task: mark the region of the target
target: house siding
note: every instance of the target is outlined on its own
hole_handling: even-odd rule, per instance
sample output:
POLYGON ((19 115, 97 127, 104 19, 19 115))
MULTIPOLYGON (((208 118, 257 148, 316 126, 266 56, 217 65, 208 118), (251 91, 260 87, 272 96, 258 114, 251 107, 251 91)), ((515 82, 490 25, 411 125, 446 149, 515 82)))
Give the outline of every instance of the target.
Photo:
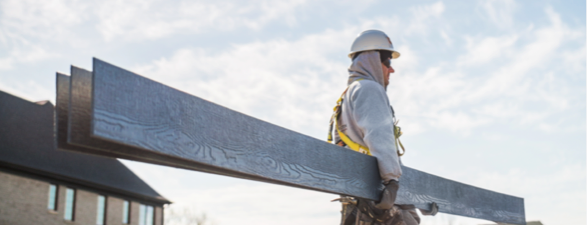
MULTIPOLYGON (((107 197, 106 218, 106 225, 122 225, 123 199, 110 196, 106 193, 97 193, 78 188, 74 188, 76 191, 74 221, 66 221, 64 218, 66 189, 69 186, 58 183, 58 198, 57 211, 49 210, 47 207, 49 195, 49 187, 51 183, 0 171, 0 225, 38 224, 53 225, 73 225, 82 224, 86 225, 96 224, 97 212, 97 201, 98 195, 103 195, 107 197)), ((138 225, 138 217, 139 203, 131 200, 131 225, 138 225)), ((155 225, 161 225, 162 208, 155 205, 155 225)))

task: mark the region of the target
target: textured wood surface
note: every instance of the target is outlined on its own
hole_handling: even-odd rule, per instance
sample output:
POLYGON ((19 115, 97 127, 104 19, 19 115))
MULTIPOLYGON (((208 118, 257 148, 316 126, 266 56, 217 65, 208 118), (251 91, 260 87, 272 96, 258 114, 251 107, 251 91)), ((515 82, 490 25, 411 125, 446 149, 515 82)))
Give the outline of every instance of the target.
MULTIPOLYGON (((238 173, 243 173, 255 177, 279 181, 291 186, 371 199, 378 199, 381 185, 375 158, 336 146, 268 123, 190 95, 94 58, 93 106, 92 135, 98 138, 144 150, 144 153, 156 153, 188 160, 196 164, 201 164, 238 173)), ((418 208, 429 209, 430 202, 436 202, 440 207, 441 212, 501 222, 523 224, 525 220, 523 199, 486 190, 446 179, 409 168, 403 167, 404 174, 401 179, 398 203, 415 204, 418 208)))
POLYGON ((55 128, 56 144, 58 149, 62 150, 66 150, 111 157, 117 157, 121 154, 115 152, 107 151, 100 151, 93 149, 69 144, 67 141, 69 113, 69 109, 70 85, 71 77, 65 74, 57 73, 56 78, 56 97, 55 116, 56 114, 55 128))
POLYGON ((146 152, 142 149, 94 138, 90 136, 92 95, 92 83, 93 73, 84 69, 72 66, 71 69, 71 77, 61 74, 57 74, 57 109, 58 121, 57 129, 60 131, 57 136, 59 148, 63 150, 69 150, 92 154, 126 159, 155 164, 175 167, 246 179, 255 180, 279 184, 283 184, 283 182, 263 178, 253 177, 247 174, 237 173, 223 169, 215 168, 183 159, 155 153, 151 152, 146 152))
POLYGON ((408 167, 402 166, 403 173, 400 179, 400 189, 398 192, 397 204, 413 204, 419 208, 428 210, 431 202, 435 202, 439 205, 440 212, 500 222, 519 224, 525 224, 524 199, 480 188, 454 181, 413 169, 408 167))
MULTIPOLYGON (((79 123, 82 121, 79 116, 72 115, 75 119, 70 118, 70 106, 71 76, 59 73, 57 73, 56 81, 56 122, 55 124, 57 149, 64 150, 73 151, 95 155, 117 158, 124 158, 132 160, 139 160, 140 158, 129 155, 122 154, 118 151, 114 151, 106 149, 99 149, 88 144, 82 144, 84 140, 79 136, 84 133, 82 129, 76 129, 77 133, 74 132, 76 143, 68 142, 68 132, 72 127, 76 128, 81 126, 78 124, 71 124, 71 121, 75 121, 79 123)), ((85 134, 89 137, 89 127, 85 134)), ((88 128, 90 123, 89 118, 87 118, 88 128)), ((89 116, 89 109, 84 111, 87 111, 89 116)), ((79 84, 75 87, 79 88, 79 84)))
POLYGON ((91 115, 91 92, 92 72, 72 66, 71 69, 71 73, 69 91, 70 95, 69 97, 68 112, 67 143, 74 146, 81 147, 89 153, 97 153, 96 151, 102 152, 111 156, 120 158, 141 159, 135 156, 137 152, 141 151, 140 149, 132 148, 103 140, 90 137, 91 115))

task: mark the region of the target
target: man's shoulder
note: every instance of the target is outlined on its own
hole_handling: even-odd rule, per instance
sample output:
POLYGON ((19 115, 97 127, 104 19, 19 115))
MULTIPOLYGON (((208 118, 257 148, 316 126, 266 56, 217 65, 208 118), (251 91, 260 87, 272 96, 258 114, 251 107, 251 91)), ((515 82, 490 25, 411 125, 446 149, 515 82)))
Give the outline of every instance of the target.
POLYGON ((349 92, 353 93, 358 92, 365 92, 369 93, 372 92, 376 93, 385 92, 385 90, 382 85, 374 81, 365 79, 366 80, 362 80, 356 81, 354 82, 349 85, 349 92))

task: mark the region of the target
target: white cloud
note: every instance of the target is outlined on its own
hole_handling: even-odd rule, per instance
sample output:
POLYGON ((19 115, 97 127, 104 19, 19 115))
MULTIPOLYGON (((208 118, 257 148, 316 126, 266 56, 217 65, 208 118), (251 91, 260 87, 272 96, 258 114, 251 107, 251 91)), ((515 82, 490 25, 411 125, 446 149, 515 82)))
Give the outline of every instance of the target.
POLYGON ((562 52, 562 56, 564 61, 564 67, 566 68, 566 72, 570 74, 579 74, 586 69, 586 54, 587 50, 584 44, 583 46, 577 49, 570 50, 562 52))
POLYGON ((10 94, 27 100, 33 102, 48 100, 55 104, 55 99, 50 96, 54 96, 53 91, 49 89, 47 89, 45 85, 39 83, 33 80, 27 79, 22 82, 11 82, 8 80, 0 79, 0 91, 6 92, 10 94))
POLYGON ((415 7, 411 7, 410 10, 413 16, 409 20, 409 24, 404 31, 408 35, 416 35, 427 34, 430 26, 434 23, 438 21, 438 20, 442 15, 445 10, 445 4, 441 1, 432 4, 419 6, 415 7))
POLYGON ((95 28, 106 41, 119 40, 135 41, 146 39, 158 39, 178 34, 195 33, 230 30, 241 27, 253 29, 259 29, 271 22, 281 20, 290 27, 296 25, 295 9, 306 4, 306 0, 279 2, 262 0, 242 2, 238 1, 181 1, 174 4, 159 0, 137 1, 121 1, 117 0, 95 1, 56 0, 40 2, 25 0, 26 1, 4 0, 1 4, 0 23, 3 31, 21 36, 33 37, 46 39, 67 37, 71 41, 74 36, 71 28, 77 25, 84 24, 89 28, 95 28))
POLYGON ((0 21, 2 33, 18 34, 20 36, 34 36, 38 37, 42 35, 45 38, 54 38, 58 35, 71 33, 66 28, 79 24, 85 19, 84 12, 87 9, 85 4, 78 1, 62 0, 43 1, 41 2, 30 0, 5 0, 0 3, 0 21))
POLYGON ((7 52, 7 56, 0 58, 0 70, 6 70, 13 69, 14 65, 18 63, 33 63, 43 61, 49 59, 53 59, 58 57, 61 55, 58 53, 53 53, 48 51, 43 45, 33 44, 23 40, 21 43, 16 45, 12 47, 12 50, 7 52))
POLYGON ((489 19, 496 27, 503 28, 511 28, 514 24, 513 17, 517 7, 517 5, 514 0, 493 0, 491 1, 480 1, 480 5, 484 10, 489 19))
POLYGON ((12 69, 13 67, 14 60, 11 58, 0 58, 0 70, 5 70, 12 69))
POLYGON ((297 8, 303 6, 306 2, 305 0, 287 1, 288 2, 262 0, 242 2, 238 1, 201 1, 195 2, 183 1, 178 4, 169 4, 165 1, 158 0, 144 1, 116 1, 103 1, 98 4, 97 15, 100 21, 97 28, 106 40, 123 39, 129 41, 148 39, 158 39, 179 34, 194 34, 215 31, 227 31, 239 28, 245 28, 257 30, 274 21, 281 21, 290 26, 295 26, 297 22, 294 13, 297 8))
POLYGON ((498 192, 512 195, 524 198, 527 220, 540 220, 545 224, 580 224, 579 220, 571 214, 576 213, 581 213, 585 211, 585 183, 586 169, 584 164, 556 165, 546 163, 543 165, 552 167, 552 170, 543 170, 548 172, 540 174, 536 174, 523 169, 511 169, 506 173, 487 173, 477 174, 475 180, 472 185, 489 189, 498 192), (575 189, 578 186, 583 186, 583 188, 575 189), (547 205, 550 207, 541 207, 541 205, 547 205))
POLYGON ((550 132, 567 129, 572 119, 562 122, 552 117, 571 108, 584 108, 584 99, 579 98, 577 94, 584 94, 584 88, 570 88, 570 82, 559 67, 544 65, 556 65, 559 60, 568 65, 572 65, 578 73, 584 72, 584 52, 574 51, 566 51, 579 59, 564 55, 559 58, 559 51, 568 44, 579 44, 584 50, 584 28, 570 28, 560 20, 560 16, 548 7, 545 11, 551 21, 550 25, 495 37, 490 36, 475 38, 465 37, 466 42, 465 46, 466 52, 457 58, 456 65, 448 65, 441 62, 422 73, 415 67, 406 67, 397 75, 393 75, 390 89, 392 102, 404 118, 404 124, 415 127, 418 132, 431 128, 454 131, 458 133, 466 134, 474 128, 506 121, 533 126, 540 129, 550 128, 550 132))
POLYGON ((209 1, 201 2, 183 1, 172 4, 166 1, 155 0, 143 1, 121 1, 117 0, 95 1, 53 0, 40 2, 27 0, 23 1, 3 0, 0 4, 0 70, 9 70, 21 63, 27 64, 57 58, 64 49, 75 48, 76 53, 96 53, 96 46, 111 46, 111 44, 135 43, 145 40, 155 40, 188 34, 193 35, 207 32, 230 31, 240 28, 258 30, 271 23, 277 22, 296 27, 297 21, 295 14, 296 9, 306 5, 305 0, 283 2, 260 0, 252 2, 228 1, 209 1))
POLYGON ((475 40, 471 37, 465 37, 466 43, 467 55, 460 57, 458 61, 458 65, 465 66, 472 66, 481 64, 489 62, 497 58, 506 56, 512 54, 512 50, 518 38, 517 34, 514 34, 510 36, 496 37, 488 37, 480 38, 480 40, 475 40))
MULTIPOLYGON (((418 56, 417 52, 408 45, 401 45, 397 47, 395 49, 401 53, 401 57, 395 60, 393 60, 392 64, 394 68, 398 70, 398 74, 399 74, 403 73, 399 71, 405 71, 416 70, 420 64, 419 63, 421 60, 418 56)), ((395 73, 394 75, 391 76, 395 76, 395 73)))
POLYGON ((445 42, 446 46, 452 46, 452 41, 453 43, 452 37, 451 39, 445 30, 441 30, 440 33, 440 35, 445 42))
POLYGON ((13 59, 16 59, 16 61, 28 63, 41 61, 52 58, 58 57, 60 55, 57 53, 51 53, 46 50, 42 47, 38 46, 28 46, 27 45, 26 50, 20 49, 14 49, 11 53, 13 59))
POLYGON ((8 70, 13 68, 19 64, 30 64, 60 57, 61 51, 52 48, 55 44, 67 42, 68 46, 75 46, 78 41, 75 34, 71 28, 80 24, 84 19, 83 9, 84 5, 76 1, 64 1, 60 0, 39 2, 26 0, 24 1, 4 0, 0 2, 0 70, 8 70))

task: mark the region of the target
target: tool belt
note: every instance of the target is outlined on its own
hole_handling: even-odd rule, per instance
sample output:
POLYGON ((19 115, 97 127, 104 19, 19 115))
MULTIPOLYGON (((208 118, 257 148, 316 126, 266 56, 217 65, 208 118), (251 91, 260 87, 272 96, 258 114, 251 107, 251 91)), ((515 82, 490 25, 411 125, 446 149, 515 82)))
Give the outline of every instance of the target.
POLYGON ((341 220, 341 225, 401 225, 405 224, 410 225, 416 225, 420 223, 420 219, 413 205, 394 205, 393 209, 385 210, 377 209, 374 202, 369 200, 344 196, 341 197, 332 201, 339 201, 342 203, 341 220))

